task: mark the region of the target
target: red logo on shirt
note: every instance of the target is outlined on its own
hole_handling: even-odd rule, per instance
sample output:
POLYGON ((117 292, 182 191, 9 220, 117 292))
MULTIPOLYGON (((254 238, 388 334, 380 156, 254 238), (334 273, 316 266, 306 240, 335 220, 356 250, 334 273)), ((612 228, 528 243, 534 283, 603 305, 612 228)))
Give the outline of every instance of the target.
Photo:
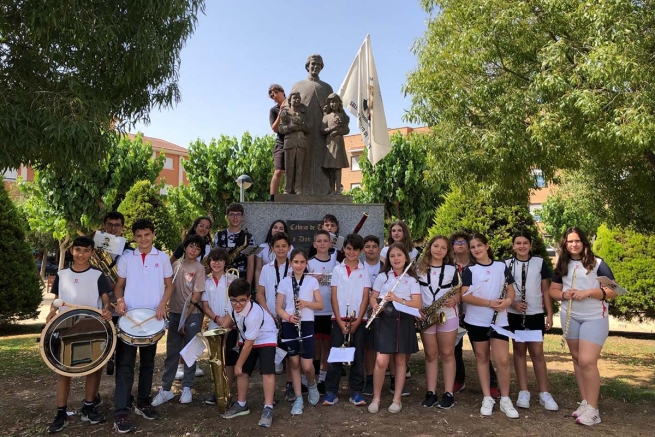
POLYGON ((74 283, 79 283, 79 279, 77 278, 75 278, 74 281, 74 283))
POLYGON ((487 270, 486 273, 488 275, 492 274, 491 273, 490 270, 487 270))
POLYGON ((358 278, 362 278, 364 276, 361 274, 359 274, 358 278))
POLYGON ((159 266, 158 262, 157 264, 156 262, 154 265, 154 268, 158 268, 159 266))

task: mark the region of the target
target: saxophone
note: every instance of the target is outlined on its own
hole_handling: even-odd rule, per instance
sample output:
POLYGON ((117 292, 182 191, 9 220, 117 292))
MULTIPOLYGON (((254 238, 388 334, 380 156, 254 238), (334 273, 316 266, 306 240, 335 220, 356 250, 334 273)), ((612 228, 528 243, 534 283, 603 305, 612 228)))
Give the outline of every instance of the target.
POLYGON ((458 285, 445 293, 431 304, 423 309, 422 311, 425 317, 425 320, 416 320, 415 327, 417 331, 422 332, 427 329, 436 324, 443 325, 446 323, 446 315, 444 311, 439 311, 443 306, 445 302, 457 294, 458 294, 461 287, 461 279, 459 285, 458 285))
POLYGON ((231 389, 225 367, 225 346, 228 330, 224 328, 217 328, 212 330, 208 330, 199 334, 207 342, 209 353, 209 361, 212 379, 214 383, 215 393, 217 401, 217 405, 219 413, 225 413, 230 402, 231 396, 231 389))
POLYGON ((245 229, 241 232, 244 232, 244 242, 241 246, 235 247, 235 249, 230 253, 227 261, 226 262, 226 267, 231 267, 244 250, 248 247, 248 233, 247 229, 245 229))

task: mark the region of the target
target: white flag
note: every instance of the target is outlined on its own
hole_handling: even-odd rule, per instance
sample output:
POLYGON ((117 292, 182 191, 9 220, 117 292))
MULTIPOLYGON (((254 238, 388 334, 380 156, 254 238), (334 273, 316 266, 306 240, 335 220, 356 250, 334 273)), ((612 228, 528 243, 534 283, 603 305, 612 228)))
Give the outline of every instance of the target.
POLYGON ((354 115, 357 119, 364 143, 367 149, 369 161, 374 165, 384 157, 391 149, 389 137, 378 78, 374 60, 372 54, 369 35, 367 35, 346 77, 339 90, 339 94, 344 104, 344 108, 354 115))

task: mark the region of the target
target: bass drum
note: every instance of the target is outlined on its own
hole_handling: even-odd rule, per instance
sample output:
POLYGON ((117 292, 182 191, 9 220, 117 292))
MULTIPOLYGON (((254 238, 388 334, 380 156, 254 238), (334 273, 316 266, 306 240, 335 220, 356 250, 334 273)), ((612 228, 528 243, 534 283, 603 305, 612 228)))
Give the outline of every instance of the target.
POLYGON ((62 375, 71 377, 84 376, 92 373, 102 368, 112 358, 116 345, 116 330, 112 322, 102 319, 100 310, 78 308, 59 313, 47 324, 42 332, 39 344, 41 356, 46 364, 55 372, 62 375))

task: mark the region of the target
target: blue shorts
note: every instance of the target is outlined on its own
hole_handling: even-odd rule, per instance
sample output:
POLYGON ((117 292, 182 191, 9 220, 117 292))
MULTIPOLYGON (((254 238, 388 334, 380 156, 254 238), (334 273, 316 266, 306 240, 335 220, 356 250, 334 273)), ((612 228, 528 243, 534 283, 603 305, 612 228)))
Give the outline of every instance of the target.
POLYGON ((300 343, 297 339, 299 336, 296 325, 282 321, 282 343, 289 357, 300 355, 301 358, 313 360, 315 347, 314 336, 314 321, 301 321, 302 343, 303 349, 303 353, 300 353, 300 343))

